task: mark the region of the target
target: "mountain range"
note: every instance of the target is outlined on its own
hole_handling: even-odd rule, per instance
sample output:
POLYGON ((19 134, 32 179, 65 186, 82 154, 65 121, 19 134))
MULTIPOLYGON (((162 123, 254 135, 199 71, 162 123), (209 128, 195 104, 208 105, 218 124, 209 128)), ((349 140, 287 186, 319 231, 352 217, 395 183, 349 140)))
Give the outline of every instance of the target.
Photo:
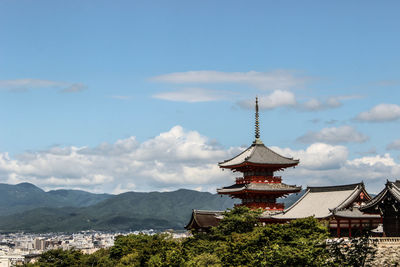
MULTIPOLYGON (((168 229, 182 229, 189 221, 192 209, 213 210, 225 210, 232 207, 238 201, 225 196, 185 189, 169 192, 128 192, 117 195, 107 194, 96 194, 78 190, 55 190, 46 192, 33 184, 23 183, 16 185, 0 184, 0 232, 14 232, 18 231, 31 232, 71 232, 83 230, 119 231, 151 229, 163 230, 168 229)), ((301 194, 290 196, 282 201, 288 206, 299 198, 301 194)))

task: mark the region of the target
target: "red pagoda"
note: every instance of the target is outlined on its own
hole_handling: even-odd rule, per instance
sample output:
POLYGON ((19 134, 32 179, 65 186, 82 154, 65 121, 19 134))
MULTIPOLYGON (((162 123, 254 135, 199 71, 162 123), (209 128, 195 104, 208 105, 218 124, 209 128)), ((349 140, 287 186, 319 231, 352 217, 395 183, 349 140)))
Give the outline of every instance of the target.
POLYGON ((251 146, 241 153, 231 159, 219 163, 220 168, 230 169, 234 172, 244 173, 242 177, 236 178, 236 183, 230 186, 217 189, 218 194, 225 194, 229 195, 233 198, 238 198, 242 200, 242 205, 255 209, 259 208, 272 213, 284 210, 284 204, 276 202, 276 199, 292 193, 296 193, 300 191, 302 187, 284 184, 280 176, 274 176, 274 172, 284 170, 285 168, 297 166, 300 161, 281 156, 264 145, 260 138, 258 103, 258 98, 256 98, 255 131, 255 140, 251 146))

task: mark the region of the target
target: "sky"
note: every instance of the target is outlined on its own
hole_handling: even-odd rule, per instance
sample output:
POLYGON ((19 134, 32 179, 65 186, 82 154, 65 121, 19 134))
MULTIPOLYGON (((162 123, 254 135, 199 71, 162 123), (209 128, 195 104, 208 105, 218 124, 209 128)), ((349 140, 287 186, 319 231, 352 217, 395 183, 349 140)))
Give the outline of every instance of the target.
POLYGON ((260 100, 261 138, 266 145, 282 155, 300 159, 300 166, 279 173, 285 183, 306 187, 364 182, 370 193, 380 192, 387 180, 400 179, 400 33, 399 1, 198 1, 85 1, 1 0, 0 6, 0 183, 30 182, 46 190, 66 188, 113 194, 129 191, 167 191, 184 188, 213 192, 219 187, 230 185, 239 174, 220 170, 217 163, 232 157, 250 145, 254 139, 254 100, 257 95, 260 100))

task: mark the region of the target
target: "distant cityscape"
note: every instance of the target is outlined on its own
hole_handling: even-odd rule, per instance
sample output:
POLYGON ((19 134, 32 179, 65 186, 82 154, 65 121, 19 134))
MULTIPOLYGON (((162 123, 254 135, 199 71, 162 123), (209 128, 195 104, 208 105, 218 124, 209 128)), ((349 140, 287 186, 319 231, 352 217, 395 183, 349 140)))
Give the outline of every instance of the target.
MULTIPOLYGON (((23 233, 16 233, 0 234, 0 267, 7 267, 27 263, 34 263, 43 252, 54 249, 78 249, 87 254, 90 254, 102 248, 108 248, 114 245, 114 240, 117 235, 142 234, 152 235, 158 232, 150 228, 149 230, 126 232, 117 232, 83 231, 71 234, 63 233, 47 233, 43 234, 23 233)), ((181 232, 165 231, 174 238, 181 238, 186 237, 190 234, 187 232, 181 232)))

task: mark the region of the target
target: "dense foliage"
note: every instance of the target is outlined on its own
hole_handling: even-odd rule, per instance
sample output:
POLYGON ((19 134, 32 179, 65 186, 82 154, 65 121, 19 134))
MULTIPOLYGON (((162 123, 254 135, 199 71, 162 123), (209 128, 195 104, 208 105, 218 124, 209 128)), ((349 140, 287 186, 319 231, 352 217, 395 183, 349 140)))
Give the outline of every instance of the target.
POLYGON ((326 227, 313 218, 299 219, 286 224, 278 224, 260 225, 257 218, 259 212, 249 210, 242 206, 225 213, 218 227, 213 228, 207 233, 193 233, 193 237, 182 239, 173 239, 169 234, 117 236, 113 247, 106 249, 102 249, 89 256, 75 250, 66 251, 60 250, 54 250, 44 253, 36 264, 27 266, 40 266, 44 267, 57 266, 116 266, 120 267, 125 266, 364 266, 367 258, 372 252, 366 245, 368 240, 362 239, 353 239, 353 246, 343 245, 341 242, 327 245, 325 241, 328 237, 328 232, 326 227))

